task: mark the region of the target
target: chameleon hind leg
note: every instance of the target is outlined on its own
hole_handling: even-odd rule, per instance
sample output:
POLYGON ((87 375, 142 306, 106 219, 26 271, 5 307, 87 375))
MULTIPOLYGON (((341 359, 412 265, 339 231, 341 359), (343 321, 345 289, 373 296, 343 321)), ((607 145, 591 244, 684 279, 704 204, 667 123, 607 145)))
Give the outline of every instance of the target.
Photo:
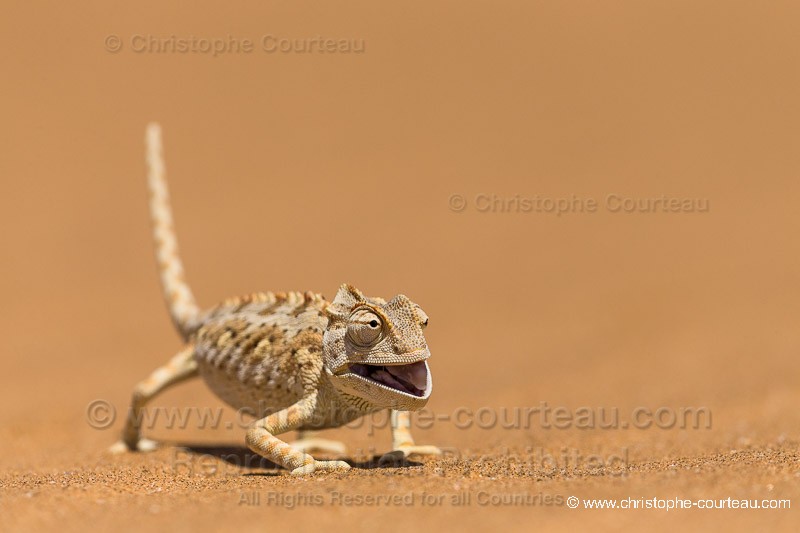
POLYGON ((295 449, 304 452, 315 452, 337 456, 345 455, 346 451, 346 447, 344 443, 340 441, 332 440, 318 437, 319 432, 314 430, 299 430, 297 439, 289 444, 295 449))
POLYGON ((312 473, 316 471, 342 471, 350 469, 350 465, 343 461, 324 461, 316 460, 310 455, 293 447, 274 435, 300 428, 312 419, 316 403, 316 394, 311 394, 287 408, 269 415, 253 423, 246 436, 246 443, 251 450, 279 465, 291 471, 292 475, 303 475, 312 473))
POLYGON ((141 437, 142 411, 146 404, 162 392, 175 385, 194 377, 198 376, 198 368, 194 356, 194 346, 188 345, 176 355, 165 365, 152 372, 149 377, 137 384, 133 391, 131 403, 121 441, 112 446, 110 451, 117 453, 128 451, 151 451, 157 447, 157 442, 141 437))

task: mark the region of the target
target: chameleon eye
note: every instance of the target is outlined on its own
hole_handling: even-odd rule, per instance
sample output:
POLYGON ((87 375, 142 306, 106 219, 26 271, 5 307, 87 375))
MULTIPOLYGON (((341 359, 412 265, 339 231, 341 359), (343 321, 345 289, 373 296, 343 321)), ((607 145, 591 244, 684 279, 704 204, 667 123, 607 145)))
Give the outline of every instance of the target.
POLYGON ((381 335, 382 329, 382 323, 379 317, 371 311, 366 309, 356 310, 351 316, 347 331, 348 336, 355 345, 365 347, 373 344, 378 340, 381 335))

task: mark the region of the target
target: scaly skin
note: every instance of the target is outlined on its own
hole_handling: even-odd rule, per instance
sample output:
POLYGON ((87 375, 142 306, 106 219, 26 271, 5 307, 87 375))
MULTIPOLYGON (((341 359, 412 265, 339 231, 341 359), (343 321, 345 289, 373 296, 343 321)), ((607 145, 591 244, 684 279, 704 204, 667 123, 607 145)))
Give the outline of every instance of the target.
POLYGON ((183 267, 178 254, 161 153, 160 126, 151 123, 147 131, 147 153, 150 208, 162 285, 172 319, 187 345, 168 363, 136 386, 122 441, 113 447, 113 451, 154 449, 155 443, 141 437, 139 423, 142 408, 159 393, 173 385, 200 375, 212 391, 229 405, 257 416, 246 435, 247 447, 297 475, 350 469, 345 461, 318 461, 306 452, 315 448, 342 454, 343 445, 317 437, 315 430, 342 426, 359 417, 385 409, 391 409, 393 451, 384 457, 442 453, 434 446, 416 446, 410 433, 409 411, 425 406, 433 387, 426 360, 430 355, 423 333, 429 319, 420 307, 401 294, 388 301, 364 296, 352 286, 342 285, 332 303, 316 293, 258 293, 228 300, 205 312, 201 312, 184 278, 183 267), (291 430, 300 430, 301 439, 293 446, 281 441, 276 435, 291 430))

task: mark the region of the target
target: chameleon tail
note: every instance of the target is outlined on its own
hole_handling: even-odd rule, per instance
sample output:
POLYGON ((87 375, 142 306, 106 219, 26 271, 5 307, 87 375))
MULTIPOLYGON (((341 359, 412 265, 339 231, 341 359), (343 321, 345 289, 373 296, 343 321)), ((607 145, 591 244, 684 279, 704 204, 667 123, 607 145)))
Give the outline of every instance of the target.
POLYGON ((163 292, 174 324, 185 340, 194 328, 193 324, 199 315, 199 309, 190 288, 185 280, 183 266, 178 254, 177 240, 175 234, 162 154, 161 129, 158 123, 149 123, 146 132, 146 157, 148 172, 149 204, 158 265, 163 292))

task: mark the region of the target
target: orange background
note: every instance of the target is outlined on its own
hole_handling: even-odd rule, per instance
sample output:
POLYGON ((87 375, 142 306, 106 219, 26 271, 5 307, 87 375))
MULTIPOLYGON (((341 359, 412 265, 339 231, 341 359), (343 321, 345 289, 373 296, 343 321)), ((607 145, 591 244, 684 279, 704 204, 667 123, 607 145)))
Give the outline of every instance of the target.
MULTIPOLYGON (((17 3, 0 21, 3 99, 0 103, 2 265, 3 406, 6 487, 43 473, 140 464, 141 458, 107 459, 102 454, 118 432, 88 429, 83 412, 91 399, 108 398, 123 411, 133 384, 180 348, 162 303, 152 252, 146 201, 143 137, 146 122, 157 119, 164 128, 166 161, 182 255, 193 290, 202 304, 257 290, 314 290, 330 296, 345 281, 376 297, 406 293, 432 317, 428 335, 435 386, 431 409, 530 406, 706 406, 714 412, 711 431, 584 432, 524 430, 460 431, 445 423, 418 434, 418 440, 460 449, 495 450, 505 446, 571 447, 612 453, 626 446, 635 465, 710 457, 736 449, 780 449, 789 462, 719 469, 695 479, 668 475, 582 482, 508 477, 513 486, 585 496, 729 495, 798 495, 798 415, 800 254, 797 248, 800 99, 800 9, 794 2, 478 2, 293 2, 105 4, 17 3), (602 205, 595 214, 480 213, 473 204, 476 195, 595 199, 602 205), (133 35, 249 39, 256 44, 252 53, 136 53, 130 48, 133 35), (670 197, 708 199, 707 213, 609 213, 602 204, 609 193, 635 198, 670 197), (262 36, 364 40, 364 53, 266 53, 259 47, 262 36), (448 207, 454 193, 469 202, 461 214, 448 207), (119 37, 123 49, 113 54, 104 47, 110 35, 119 37)), ((587 515, 538 509, 442 510, 441 521, 469 517, 472 525, 522 517, 554 525, 586 524, 587 515)), ((47 509, 68 505, 44 489, 36 507, 24 507, 23 490, 7 495, 20 500, 19 525, 47 525, 47 509)), ((217 405, 197 382, 158 398, 161 405, 217 405)), ((243 432, 154 431, 173 440, 241 443, 243 432)), ((120 516, 150 504, 136 480, 127 480, 132 496, 113 500, 120 516)), ((741 524, 786 520, 767 511, 743 516, 741 524)), ((199 527, 223 516, 229 499, 208 516, 191 512, 199 527)), ((606 525, 654 518, 603 514, 606 525)), ((343 430, 335 435, 367 444, 368 437, 343 430)), ((395 508, 384 512, 399 524, 411 519, 395 508)), ((369 472, 348 479, 371 487, 369 472)))

